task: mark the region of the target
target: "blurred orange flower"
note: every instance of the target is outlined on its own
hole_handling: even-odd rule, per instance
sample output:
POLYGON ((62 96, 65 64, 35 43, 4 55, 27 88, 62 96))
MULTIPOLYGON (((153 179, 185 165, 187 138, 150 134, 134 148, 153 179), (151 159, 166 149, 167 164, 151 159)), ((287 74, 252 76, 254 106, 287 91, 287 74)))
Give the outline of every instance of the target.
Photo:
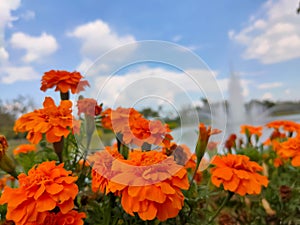
POLYGON ((280 158, 275 158, 274 161, 274 167, 278 168, 279 167, 282 165, 283 165, 283 160, 280 158))
POLYGON ((13 150, 13 154, 16 155, 21 154, 19 153, 23 153, 25 154, 29 152, 36 151, 36 145, 32 144, 22 144, 20 145, 16 148, 13 150))
POLYGON ((41 83, 41 88, 39 88, 43 91, 45 91, 50 88, 56 87, 54 91, 59 91, 63 93, 67 93, 70 89, 73 94, 74 94, 84 90, 84 87, 89 85, 88 81, 84 80, 80 80, 84 77, 78 72, 74 71, 75 72, 71 72, 60 70, 51 70, 49 71, 44 73, 41 83))
POLYGON ((217 166, 211 169, 211 179, 213 184, 219 188, 222 183, 224 189, 233 192, 237 193, 242 196, 246 194, 260 194, 262 185, 267 187, 268 183, 267 177, 256 173, 264 169, 255 162, 250 161, 249 157, 242 155, 235 155, 229 154, 224 156, 216 156, 211 163, 217 166))
POLYGON ((72 171, 67 171, 63 168, 63 164, 56 166, 54 161, 49 162, 44 162, 28 171, 28 176, 23 173, 18 176, 19 184, 19 188, 15 188, 5 187, 2 195, 0 199, 0 204, 7 204, 7 209, 6 220, 13 220, 18 225, 26 225, 38 222, 43 225, 48 212, 57 207, 63 215, 72 210, 74 206, 74 200, 78 192, 78 188, 75 182, 78 178, 71 175, 72 171))
POLYGON ((78 115, 82 114, 81 113, 91 116, 96 116, 100 115, 102 110, 102 106, 98 104, 96 100, 91 98, 82 98, 84 99, 79 99, 77 102, 78 111, 78 115))
POLYGON ((294 166, 300 166, 300 138, 298 135, 297 137, 291 138, 290 137, 287 141, 280 143, 280 144, 276 152, 282 159, 291 159, 291 164, 294 166))
POLYGON ((285 131, 293 133, 294 132, 296 132, 300 130, 300 124, 293 121, 283 120, 278 120, 267 123, 266 126, 269 128, 273 128, 279 130, 281 128, 285 131))
POLYGON ((112 168, 114 171, 118 171, 118 173, 108 185, 111 192, 121 192, 121 203, 125 211, 132 216, 137 213, 142 220, 152 220, 156 218, 161 221, 177 216, 184 203, 184 198, 181 189, 187 190, 189 187, 186 170, 174 161, 173 157, 167 157, 163 152, 151 151, 144 152, 138 151, 130 152, 128 160, 123 160, 123 164, 119 162, 115 161, 112 168))
POLYGON ((14 131, 19 132, 28 132, 27 138, 30 142, 37 145, 42 138, 42 134, 46 134, 46 138, 48 142, 52 143, 60 141, 62 136, 67 137, 70 132, 69 128, 73 128, 73 119, 71 107, 72 107, 72 102, 68 100, 63 100, 58 107, 55 105, 54 100, 50 97, 46 97, 43 104, 44 108, 36 110, 32 112, 22 115, 16 122, 14 127, 14 131))
POLYGON ((248 131, 250 136, 253 135, 257 135, 259 138, 262 134, 262 131, 263 127, 261 126, 255 126, 247 125, 243 125, 242 124, 240 133, 243 134, 247 134, 248 131))
POLYGON ((167 124, 163 125, 162 121, 156 120, 151 121, 142 117, 140 113, 133 108, 125 108, 119 107, 115 110, 107 109, 102 113, 102 125, 104 128, 113 130, 117 134, 122 134, 122 141, 126 144, 132 144, 140 147, 145 143, 152 145, 163 145, 168 146, 173 137, 169 134, 170 130, 167 124))
POLYGON ((236 134, 231 134, 228 138, 225 143, 225 148, 229 149, 229 150, 236 146, 236 141, 237 137, 236 134))
POLYGON ((4 154, 5 154, 8 147, 8 143, 6 137, 4 135, 0 135, 0 160, 4 154))
POLYGON ((285 133, 281 133, 279 130, 279 128, 274 128, 274 130, 271 134, 269 138, 265 141, 264 142, 263 144, 266 145, 271 145, 274 143, 272 142, 277 142, 286 138, 286 134, 285 133))

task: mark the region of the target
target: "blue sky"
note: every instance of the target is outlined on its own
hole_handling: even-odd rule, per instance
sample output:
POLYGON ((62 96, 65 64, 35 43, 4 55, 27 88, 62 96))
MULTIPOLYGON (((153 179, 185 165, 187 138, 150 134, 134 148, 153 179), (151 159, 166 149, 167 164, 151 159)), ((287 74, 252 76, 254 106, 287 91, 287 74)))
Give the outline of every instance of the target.
MULTIPOLYGON (((53 92, 43 93, 39 91, 40 79, 45 71, 52 69, 59 69, 71 71, 78 70, 84 74, 87 68, 100 56, 112 49, 134 41, 151 40, 166 41, 177 44, 189 49, 199 56, 213 70, 226 99, 230 70, 234 70, 240 77, 243 89, 244 99, 296 100, 300 100, 299 78, 300 65, 300 15, 295 14, 299 0, 269 0, 265 1, 253 0, 222 0, 217 2, 192 0, 175 2, 170 0, 132 1, 110 1, 88 0, 66 1, 1 0, 0 7, 0 87, 1 99, 12 99, 20 94, 33 96, 40 103, 46 95, 53 94, 53 92)), ((145 66, 134 70, 137 78, 140 73, 154 72, 158 69, 145 66)), ((110 90, 117 93, 127 82, 121 78, 115 80, 116 86, 110 90)), ((163 74, 166 68, 162 68, 159 72, 163 74)), ((168 74, 168 78, 172 79, 172 74, 168 74)))

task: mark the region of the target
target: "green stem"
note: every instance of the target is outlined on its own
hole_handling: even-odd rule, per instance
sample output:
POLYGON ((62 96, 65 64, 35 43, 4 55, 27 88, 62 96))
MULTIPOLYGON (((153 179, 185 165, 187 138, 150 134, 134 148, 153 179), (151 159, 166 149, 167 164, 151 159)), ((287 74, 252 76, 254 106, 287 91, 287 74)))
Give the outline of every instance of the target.
POLYGON ((111 223, 112 213, 112 209, 114 205, 115 201, 115 196, 111 193, 109 193, 107 197, 108 197, 108 201, 109 201, 107 205, 107 207, 105 211, 104 220, 104 224, 106 225, 110 225, 111 223))
POLYGON ((199 167, 200 165, 201 159, 202 161, 203 154, 201 158, 198 158, 197 156, 197 162, 196 167, 194 171, 193 175, 190 181, 190 188, 196 175, 199 167))
POLYGON ((213 216, 209 219, 208 224, 211 224, 214 220, 219 214, 220 212, 229 201, 234 194, 234 192, 232 192, 228 191, 228 194, 224 200, 221 205, 217 210, 213 216))

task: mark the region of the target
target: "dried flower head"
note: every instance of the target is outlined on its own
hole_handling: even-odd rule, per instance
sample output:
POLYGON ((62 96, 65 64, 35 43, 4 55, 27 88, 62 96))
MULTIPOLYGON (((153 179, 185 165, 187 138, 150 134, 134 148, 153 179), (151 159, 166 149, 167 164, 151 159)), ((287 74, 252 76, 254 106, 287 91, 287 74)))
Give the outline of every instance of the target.
POLYGON ((5 154, 8 147, 8 143, 6 137, 4 135, 0 135, 0 160, 4 154, 5 154))

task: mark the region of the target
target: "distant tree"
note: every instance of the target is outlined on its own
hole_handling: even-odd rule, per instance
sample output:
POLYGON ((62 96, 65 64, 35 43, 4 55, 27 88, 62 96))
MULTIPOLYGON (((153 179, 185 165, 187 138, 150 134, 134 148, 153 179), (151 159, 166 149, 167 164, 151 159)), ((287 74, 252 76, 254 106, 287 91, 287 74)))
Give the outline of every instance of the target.
POLYGON ((23 114, 33 110, 35 108, 35 104, 33 98, 28 96, 19 95, 17 98, 4 102, 0 99, 0 133, 5 135, 8 139, 20 137, 13 132, 13 127, 16 119, 23 114))
POLYGON ((148 119, 151 118, 159 117, 159 113, 158 112, 153 110, 152 108, 148 107, 149 108, 144 108, 140 113, 146 118, 148 119))
POLYGON ((299 3, 299 7, 298 5, 297 13, 300 14, 300 1, 299 3))
POLYGON ((273 101, 268 100, 264 100, 262 103, 268 108, 270 108, 276 105, 275 104, 273 101))

